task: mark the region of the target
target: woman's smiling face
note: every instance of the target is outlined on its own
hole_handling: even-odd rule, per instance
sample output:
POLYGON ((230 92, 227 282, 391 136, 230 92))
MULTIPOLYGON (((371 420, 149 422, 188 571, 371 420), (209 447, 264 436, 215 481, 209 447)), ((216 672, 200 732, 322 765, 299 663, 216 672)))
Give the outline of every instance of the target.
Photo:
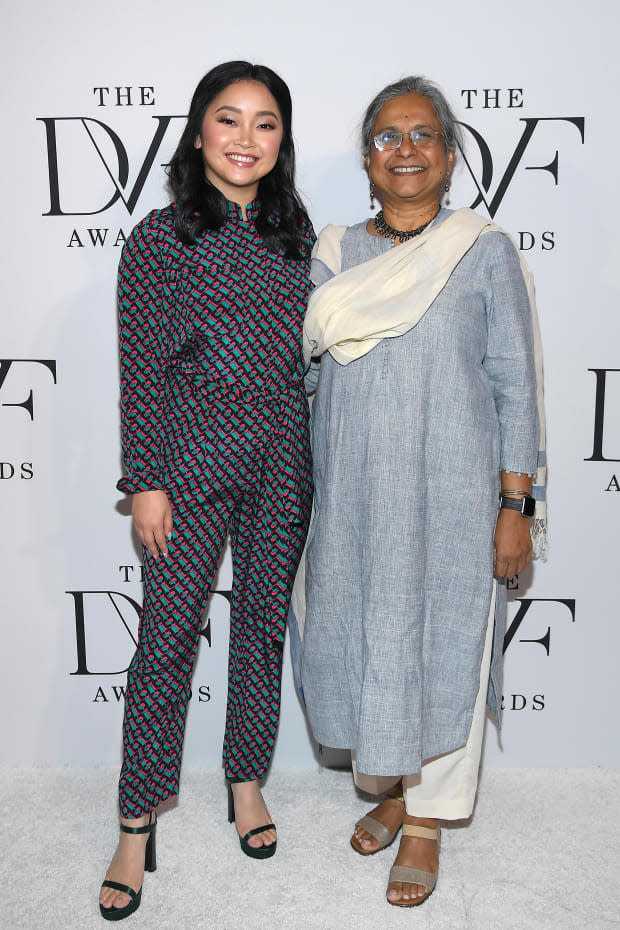
POLYGON ((386 200, 403 200, 422 205, 438 203, 451 170, 455 154, 446 151, 441 125, 430 99, 416 92, 390 99, 382 108, 377 115, 372 131, 372 137, 387 130, 395 130, 403 134, 403 141, 398 149, 378 151, 372 140, 365 161, 370 180, 374 183, 379 200, 385 205, 386 200), (428 148, 419 147, 412 143, 409 137, 411 129, 427 127, 440 133, 435 144, 428 148))
POLYGON ((283 132, 280 110, 274 98, 265 85, 256 81, 245 80, 231 84, 215 97, 204 113, 200 135, 195 138, 195 147, 202 150, 205 176, 227 199, 245 205, 256 196, 259 181, 269 173, 276 164, 283 132))

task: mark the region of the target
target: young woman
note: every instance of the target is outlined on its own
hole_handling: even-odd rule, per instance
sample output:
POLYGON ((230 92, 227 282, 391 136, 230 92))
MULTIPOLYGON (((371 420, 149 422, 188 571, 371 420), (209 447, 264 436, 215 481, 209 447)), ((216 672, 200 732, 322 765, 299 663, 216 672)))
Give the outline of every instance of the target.
POLYGON ((131 495, 134 525, 144 546, 144 600, 138 647, 128 673, 124 727, 124 757, 120 780, 121 837, 100 894, 100 910, 105 919, 120 920, 139 907, 144 869, 155 870, 155 807, 177 791, 186 711, 203 610, 227 534, 233 547, 234 577, 230 617, 229 688, 223 756, 229 791, 229 819, 235 819, 244 853, 264 859, 276 852, 276 833, 257 784, 269 765, 278 723, 283 640, 290 592, 307 531, 312 489, 301 345, 302 320, 309 289, 309 260, 314 233, 295 188, 290 94, 286 85, 271 69, 241 61, 222 64, 209 72, 195 90, 186 127, 168 170, 175 203, 151 213, 136 226, 124 249, 119 272, 122 437, 126 475, 117 486, 131 495))

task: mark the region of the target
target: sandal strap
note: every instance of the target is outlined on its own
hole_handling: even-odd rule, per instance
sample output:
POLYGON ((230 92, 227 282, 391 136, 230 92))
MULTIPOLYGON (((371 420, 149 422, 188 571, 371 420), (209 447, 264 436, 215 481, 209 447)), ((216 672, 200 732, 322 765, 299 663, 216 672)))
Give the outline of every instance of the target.
POLYGON ((416 868, 401 866, 393 866, 390 871, 389 878, 389 883, 398 882, 421 885, 428 889, 430 893, 436 885, 437 877, 435 874, 426 872, 416 868))
POLYGON ((153 812, 151 812, 149 821, 145 826, 139 827, 129 827, 120 822, 120 830, 127 834, 137 835, 151 833, 154 829, 157 823, 157 818, 156 814, 153 821, 153 812))
POLYGON ((271 829, 276 830, 274 823, 270 823, 263 826, 253 829, 249 831, 242 837, 242 841, 246 842, 252 837, 266 831, 271 829))
POLYGON ((406 836, 414 836, 427 839, 439 841, 440 831, 439 827, 435 828, 427 828, 425 827, 412 825, 404 823, 402 829, 402 834, 406 836))
POLYGON ((133 900, 134 900, 138 897, 139 893, 134 890, 129 886, 125 886, 118 882, 110 880, 104 880, 102 883, 102 887, 108 887, 126 894, 133 900))
POLYGON ((390 844, 398 831, 398 829, 394 832, 390 831, 385 825, 369 815, 366 815, 357 822, 356 826, 362 828, 374 838, 380 845, 380 849, 390 844))

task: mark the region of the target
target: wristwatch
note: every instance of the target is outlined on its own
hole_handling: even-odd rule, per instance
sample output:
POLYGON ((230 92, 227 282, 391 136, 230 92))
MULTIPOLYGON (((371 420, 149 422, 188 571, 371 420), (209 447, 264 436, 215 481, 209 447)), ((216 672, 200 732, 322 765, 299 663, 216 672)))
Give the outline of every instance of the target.
POLYGON ((534 516, 535 510, 535 499, 526 494, 521 498, 508 497, 500 495, 500 509, 507 509, 519 511, 523 517, 530 517, 534 516))

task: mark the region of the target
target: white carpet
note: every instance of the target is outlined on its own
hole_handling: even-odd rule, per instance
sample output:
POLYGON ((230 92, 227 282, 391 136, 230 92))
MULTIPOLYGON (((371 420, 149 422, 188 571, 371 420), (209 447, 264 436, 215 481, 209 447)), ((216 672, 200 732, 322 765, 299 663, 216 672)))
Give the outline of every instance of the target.
MULTIPOLYGON (((178 806, 161 814, 158 829, 158 871, 145 877, 142 906, 123 926, 171 930, 255 930, 305 928, 312 930, 365 930, 412 927, 442 930, 598 930, 620 926, 620 770, 495 770, 484 773, 472 825, 443 828, 439 886, 427 902, 413 911, 388 906, 383 895, 396 846, 366 859, 353 852, 348 841, 354 821, 368 808, 368 801, 355 793, 349 772, 323 770, 311 772, 274 772, 264 791, 279 833, 276 857, 259 863, 242 855, 233 826, 227 824, 225 787, 220 772, 185 771, 178 806)), ((116 772, 108 769, 5 769, 0 770, 3 801, 0 823, 2 850, 0 924, 3 930, 86 930, 108 926, 97 913, 98 889, 116 841, 115 802, 116 772)))

